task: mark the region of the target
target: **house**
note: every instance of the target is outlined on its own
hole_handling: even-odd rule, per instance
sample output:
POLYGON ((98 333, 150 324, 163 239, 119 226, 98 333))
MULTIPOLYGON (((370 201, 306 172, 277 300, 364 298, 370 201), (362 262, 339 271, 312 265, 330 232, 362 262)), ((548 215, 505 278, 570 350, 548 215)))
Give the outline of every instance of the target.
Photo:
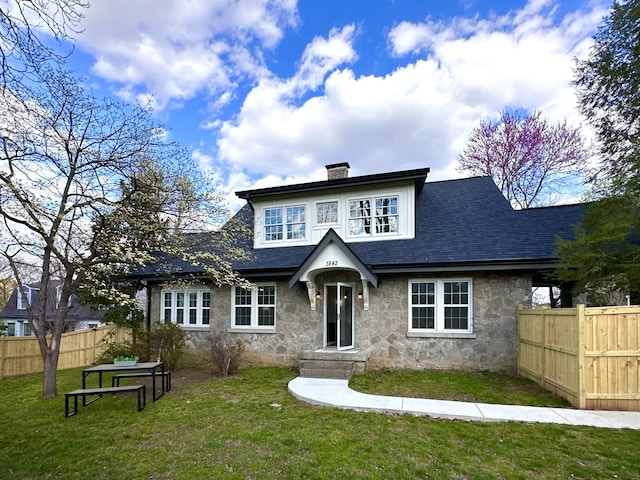
POLYGON ((150 321, 175 322, 188 331, 195 346, 208 331, 222 331, 242 340, 254 361, 311 368, 313 362, 330 359, 348 363, 353 371, 375 368, 441 368, 515 370, 517 363, 517 306, 530 306, 533 286, 543 285, 558 263, 554 253, 556 237, 570 238, 583 207, 579 205, 513 210, 489 176, 427 183, 428 168, 350 177, 348 163, 327 165, 328 180, 236 192, 247 203, 237 214, 251 229, 250 259, 235 263, 233 267, 254 285, 249 289, 233 286, 218 288, 204 282, 172 287, 171 278, 198 271, 182 262, 173 262, 173 276, 166 276, 167 264, 151 265, 135 274, 148 285, 150 321))
MULTIPOLYGON (((25 295, 19 295, 19 289, 15 288, 9 298, 5 306, 0 313, 0 317, 7 327, 5 334, 8 336, 14 336, 19 337, 32 335, 33 333, 28 321, 28 305, 25 301, 25 297, 30 305, 36 305, 36 300, 41 288, 41 283, 34 283, 23 285, 25 295)), ((64 331, 67 332, 96 327, 101 326, 104 312, 92 310, 91 308, 80 305, 75 295, 72 295, 70 299, 71 305, 65 323, 64 331)), ((49 287, 52 291, 52 296, 59 299, 61 286, 59 281, 56 280, 51 282, 49 287)))

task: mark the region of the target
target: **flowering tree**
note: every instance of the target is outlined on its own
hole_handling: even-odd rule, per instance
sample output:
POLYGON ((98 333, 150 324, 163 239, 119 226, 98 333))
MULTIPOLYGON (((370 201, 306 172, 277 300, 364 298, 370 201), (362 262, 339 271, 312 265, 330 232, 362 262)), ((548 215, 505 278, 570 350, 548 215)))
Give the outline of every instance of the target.
POLYGON ((61 336, 71 297, 84 284, 88 292, 113 305, 133 304, 132 290, 120 290, 112 280, 113 275, 124 276, 129 269, 152 260, 151 252, 159 250, 202 266, 207 275, 219 283, 236 282, 229 263, 235 257, 194 252, 185 241, 184 230, 204 223, 219 224, 225 213, 208 193, 205 182, 181 147, 166 140, 166 131, 152 120, 148 110, 109 99, 99 99, 87 92, 67 73, 51 70, 39 85, 30 89, 6 91, 0 99, 4 115, 0 123, 0 253, 7 260, 21 293, 24 283, 21 265, 32 263, 40 273, 40 293, 33 299, 22 293, 32 330, 37 337, 44 365, 43 394, 45 398, 57 395, 56 376, 61 336), (59 293, 48 288, 53 280, 60 280, 59 293))
POLYGON ((565 121, 554 125, 542 117, 540 110, 528 115, 522 110, 504 110, 498 120, 482 120, 472 133, 465 149, 458 157, 459 171, 474 175, 491 176, 505 196, 515 208, 525 208, 552 202, 552 196, 563 189, 580 181, 587 168, 588 153, 578 128, 571 128, 565 121))

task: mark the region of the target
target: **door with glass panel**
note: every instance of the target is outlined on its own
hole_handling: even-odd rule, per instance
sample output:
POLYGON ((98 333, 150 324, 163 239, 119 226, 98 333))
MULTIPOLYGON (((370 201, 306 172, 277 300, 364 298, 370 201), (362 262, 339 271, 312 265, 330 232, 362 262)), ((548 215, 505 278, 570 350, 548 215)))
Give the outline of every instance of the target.
POLYGON ((353 348, 354 344, 354 304, 353 285, 342 283, 337 283, 336 285, 325 285, 325 346, 335 346, 339 350, 353 348))

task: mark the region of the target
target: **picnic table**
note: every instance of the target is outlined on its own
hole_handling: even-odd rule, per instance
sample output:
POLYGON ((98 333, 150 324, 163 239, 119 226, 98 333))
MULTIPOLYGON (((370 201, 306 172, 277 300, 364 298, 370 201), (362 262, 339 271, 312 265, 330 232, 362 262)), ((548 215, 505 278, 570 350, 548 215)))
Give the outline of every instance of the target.
POLYGON ((103 373, 134 373, 139 372, 146 375, 139 376, 151 376, 152 401, 154 402, 163 396, 166 390, 165 381, 166 372, 165 371, 165 366, 163 362, 142 362, 132 366, 125 366, 117 365, 113 363, 109 363, 97 365, 83 369, 82 374, 82 389, 87 389, 87 377, 94 373, 98 373, 98 388, 103 388, 103 373), (156 383, 158 377, 160 384, 160 390, 159 395, 156 383))

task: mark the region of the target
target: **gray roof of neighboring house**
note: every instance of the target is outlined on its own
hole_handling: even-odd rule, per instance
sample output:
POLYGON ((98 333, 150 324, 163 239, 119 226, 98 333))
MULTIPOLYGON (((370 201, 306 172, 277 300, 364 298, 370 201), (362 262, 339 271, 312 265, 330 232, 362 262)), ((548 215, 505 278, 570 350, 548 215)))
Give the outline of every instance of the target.
MULTIPOLYGON (((416 200, 416 230, 414 239, 361 242, 348 242, 349 248, 376 273, 408 271, 425 271, 513 269, 539 269, 551 266, 557 260, 555 252, 557 238, 573 238, 575 226, 585 209, 585 204, 518 210, 513 209, 489 176, 471 178, 425 183, 416 200)), ((291 274, 309 255, 316 246, 304 246, 251 249, 251 259, 234 264, 234 268, 250 277, 258 275, 291 274)), ((248 203, 236 215, 252 226, 253 213, 248 203)), ((158 273, 157 264, 137 272, 137 276, 150 276, 158 273)), ((180 270, 186 273, 196 273, 198 269, 193 269, 182 262, 180 270)), ((301 194, 303 184, 296 187, 301 194)), ((276 193, 277 189, 271 189, 270 194, 276 193)))
MULTIPOLYGON (((74 294, 72 298, 71 306, 66 318, 66 322, 89 321, 101 321, 105 312, 93 310, 93 309, 79 304, 74 294)), ((28 311, 25 309, 17 309, 17 302, 18 290, 16 287, 12 293, 5 306, 0 313, 0 318, 8 320, 26 320, 28 317, 28 311)), ((61 283, 58 281, 52 281, 50 287, 53 297, 51 298, 55 298, 56 287, 61 283)), ((40 283, 32 283, 25 286, 35 289, 40 289, 40 283)))

